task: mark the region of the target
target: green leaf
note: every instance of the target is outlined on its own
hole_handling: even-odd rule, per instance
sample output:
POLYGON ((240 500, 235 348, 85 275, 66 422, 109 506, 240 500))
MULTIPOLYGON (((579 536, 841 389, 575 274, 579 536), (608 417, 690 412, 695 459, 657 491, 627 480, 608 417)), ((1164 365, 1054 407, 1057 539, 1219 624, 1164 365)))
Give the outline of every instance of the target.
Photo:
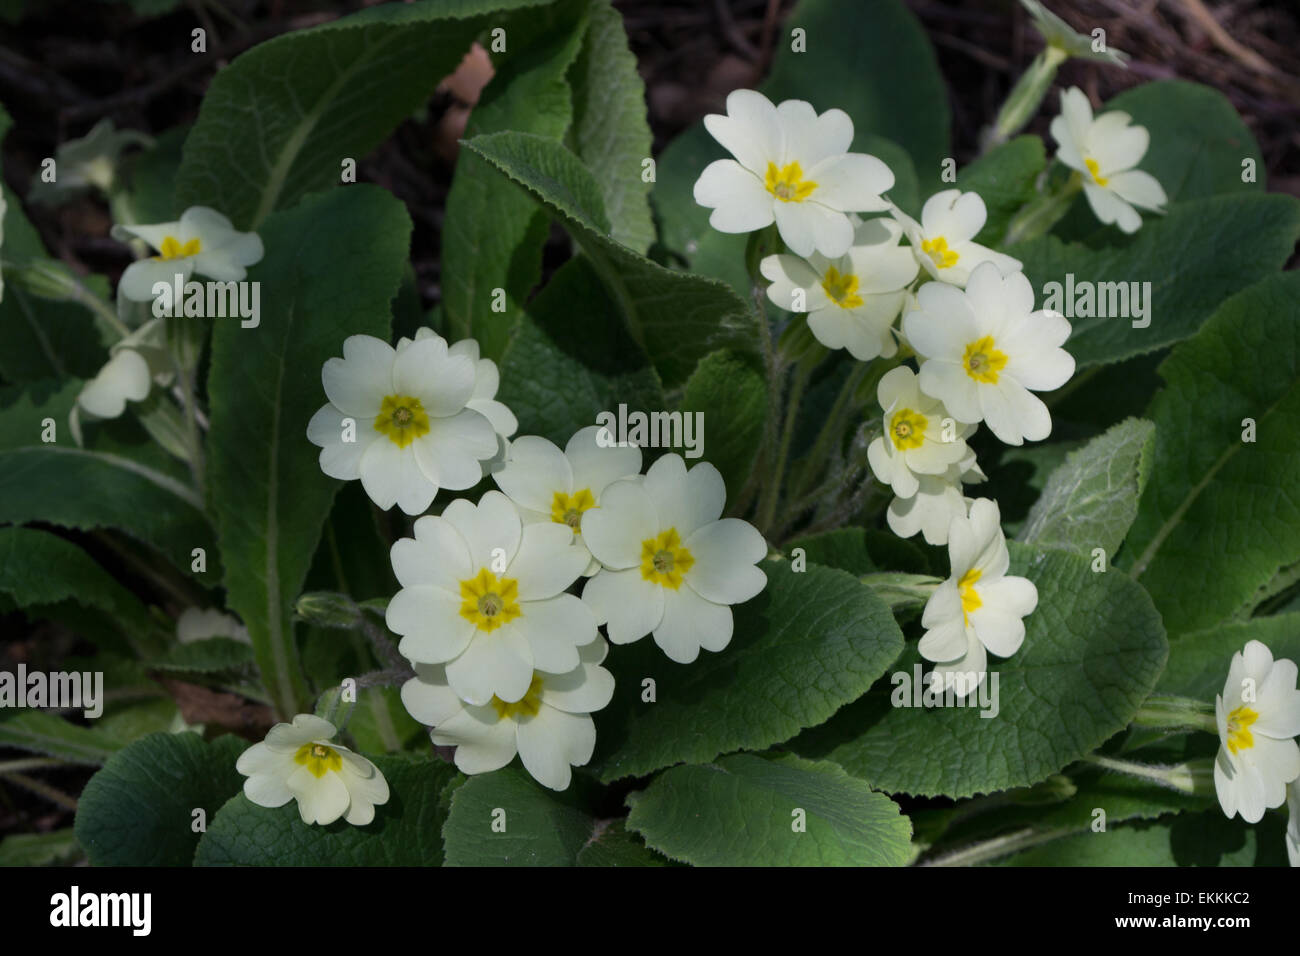
MULTIPOLYGON (((644 841, 637 835, 627 831, 624 820, 618 819, 599 832, 577 854, 577 866, 630 867, 659 867, 673 865, 671 861, 645 846, 644 841)), ((5 848, 0 844, 0 858, 5 848)))
MULTIPOLYGON (((483 357, 499 360, 528 296, 541 277, 541 257, 547 234, 546 217, 525 193, 502 187, 498 174, 479 156, 462 150, 448 197, 442 237, 442 309, 453 338, 476 337, 483 357), (504 290, 504 311, 497 311, 497 289, 504 290)), ((513 16, 507 29, 509 52, 471 112, 465 137, 510 130, 532 133, 558 141, 569 128, 573 112, 566 72, 578 55, 589 0, 570 0, 544 11, 529 10, 513 16)))
POLYGON ((457 775, 453 767, 445 761, 401 755, 380 755, 372 758, 391 788, 388 802, 375 808, 375 820, 364 826, 355 826, 340 819, 326 826, 304 824, 295 800, 273 810, 253 804, 242 792, 232 797, 219 810, 200 841, 193 858, 195 866, 437 866, 442 864, 443 844, 440 834, 446 815, 444 790, 457 775))
POLYGON ((681 408, 683 415, 698 414, 704 427, 695 429, 703 457, 717 468, 734 496, 749 480, 762 440, 767 416, 768 397, 766 379, 757 362, 736 353, 719 351, 705 357, 687 382, 681 408))
POLYGON ((644 348, 653 361, 667 387, 683 383, 703 356, 722 347, 753 354, 758 333, 755 313, 723 283, 670 270, 639 255, 613 240, 597 182, 576 156, 554 141, 528 134, 509 132, 480 136, 465 142, 465 146, 485 159, 503 174, 526 190, 566 227, 606 285, 631 336, 644 348))
POLYGON ((452 72, 472 41, 491 21, 487 14, 536 5, 536 0, 426 0, 410 4, 385 4, 305 30, 287 33, 253 47, 216 75, 204 96, 197 121, 186 141, 176 188, 177 206, 208 205, 226 214, 239 229, 258 229, 271 212, 291 206, 303 196, 339 184, 344 159, 359 161, 429 98, 441 78, 452 72))
POLYGON ((1300 273, 1290 272, 1266 279, 1224 303, 1196 337, 1174 349, 1158 371, 1166 384, 1145 414, 1157 424, 1152 474, 1125 548, 1132 573, 1152 595, 1171 635, 1209 627, 1244 607, 1281 567, 1300 561, 1300 273), (1255 422, 1255 442, 1244 441, 1247 418, 1255 422))
POLYGON ((128 204, 133 221, 145 223, 176 221, 184 210, 177 207, 174 197, 175 185, 182 158, 183 146, 189 131, 189 126, 178 126, 167 130, 158 136, 152 147, 141 153, 126 157, 124 164, 125 189, 119 201, 128 204))
MULTIPOLYGON (((1232 294, 1281 269, 1300 237, 1300 202, 1289 196, 1241 194, 1212 197, 1174 205, 1166 216, 1146 218, 1139 232, 1098 249, 1048 236, 1016 244, 1006 251, 1024 263, 1024 272, 1035 288, 1044 291, 1040 306, 1064 312, 1074 328, 1066 347, 1080 368, 1123 359, 1149 352, 1193 336, 1219 303, 1232 294), (1083 281, 1096 284, 1095 298, 1104 299, 1109 317, 1078 315, 1083 281), (1144 290, 1141 300, 1147 311, 1145 320, 1137 318, 1131 300, 1124 315, 1117 316, 1131 284, 1151 282, 1149 298, 1144 290), (1073 274, 1075 303, 1067 300, 1067 274, 1073 274), (1133 328, 1132 321, 1149 321, 1149 327, 1133 328)), ((1101 303, 1094 303, 1090 311, 1099 312, 1101 303)))
POLYGON ((1204 630, 1182 635, 1171 643, 1169 663, 1156 688, 1156 693, 1187 697, 1212 702, 1216 695, 1222 694, 1233 655, 1242 651, 1249 641, 1256 640, 1266 645, 1276 659, 1300 660, 1300 613, 1293 612, 1279 615, 1223 624, 1204 630))
POLYGON ((240 790, 244 778, 235 770, 235 762, 248 743, 228 734, 210 744, 194 733, 157 733, 141 739, 114 755, 87 784, 80 798, 75 823, 76 836, 93 866, 189 866, 201 834, 194 829, 194 810, 202 809, 209 828, 214 824, 213 815, 230 796, 240 790))
POLYGON ((341 353, 343 340, 351 334, 389 335, 390 308, 407 256, 411 222, 401 203, 377 187, 358 185, 312 198, 268 220, 261 232, 267 256, 249 271, 249 280, 263 282, 260 325, 247 329, 232 321, 218 322, 213 331, 209 392, 211 396, 208 480, 226 572, 228 603, 248 627, 264 682, 282 717, 298 713, 306 695, 292 634, 292 604, 303 585, 324 521, 340 484, 321 473, 315 448, 306 439, 307 422, 326 400, 319 381, 323 362, 341 353))
POLYGON ((611 224, 612 239, 644 255, 656 237, 648 200, 651 183, 644 181, 642 161, 651 157, 652 136, 647 120, 645 89, 623 27, 622 16, 607 0, 591 0, 588 25, 580 56, 568 75, 573 88, 573 140, 575 153, 594 174, 611 224))
POLYGON ((74 724, 54 714, 41 711, 15 710, 0 719, 0 746, 44 754, 74 763, 96 766, 103 764, 124 745, 97 727, 90 727, 74 724))
POLYGON ((618 322, 592 323, 591 316, 612 315, 616 307, 588 258, 579 256, 564 263, 530 305, 503 358, 498 399, 509 406, 519 420, 519 433, 543 436, 562 448, 578 429, 596 424, 596 416, 603 411, 617 412, 622 403, 631 411, 649 412, 666 408, 659 377, 643 352, 618 322))
POLYGON ((164 657, 150 662, 150 667, 158 671, 203 674, 213 674, 241 670, 253 662, 253 649, 249 644, 226 637, 213 637, 188 643, 173 645, 164 657))
POLYGON ((1116 425, 1081 448, 1067 455, 1063 464, 1053 471, 1017 537, 1019 541, 1043 548, 1061 548, 1088 555, 1096 548, 1103 548, 1108 564, 1115 554, 1137 514, 1138 502, 1150 465, 1154 426, 1147 420, 1130 418, 1116 425))
POLYGON ((677 766, 657 776, 644 791, 631 794, 628 826, 642 834, 649 845, 673 858, 704 866, 901 866, 912 859, 911 824, 891 800, 830 762, 811 762, 788 754, 769 759, 758 755, 735 754, 709 764, 677 766))
POLYGON ((37 520, 79 530, 117 528, 157 549, 173 564, 191 574, 192 548, 202 547, 208 555, 208 571, 220 571, 213 533, 203 512, 203 502, 176 465, 128 421, 106 422, 87 430, 87 447, 77 447, 69 433, 67 419, 82 385, 77 380, 57 384, 45 381, 19 389, 0 389, 0 522, 20 523, 37 520), (45 420, 52 419, 57 442, 44 443, 45 420))
POLYGON ((472 777, 454 793, 442 836, 446 846, 446 866, 574 866, 578 854, 593 836, 595 820, 587 810, 576 785, 561 793, 546 790, 519 767, 511 767, 472 777))
POLYGON ((1035 182, 1046 163, 1043 140, 1039 136, 1023 135, 997 146, 958 172, 955 186, 963 191, 975 191, 984 201, 988 214, 985 226, 975 238, 981 244, 996 246, 1005 235, 1009 223, 1018 210, 1036 195, 1035 182))
POLYGON ((602 715, 595 764, 603 782, 642 775, 678 762, 702 763, 734 750, 761 750, 794 737, 801 730, 827 720, 838 708, 862 695, 900 654, 903 637, 888 608, 850 574, 810 564, 805 572, 794 572, 787 561, 765 561, 761 566, 769 580, 761 595, 734 608, 734 637, 722 652, 704 654, 688 667, 670 662, 648 636, 611 658, 617 681, 614 701, 602 715), (655 680, 655 701, 643 701, 643 680, 655 680))
POLYGON ((72 863, 81 853, 72 827, 43 833, 12 834, 0 841, 0 867, 19 867, 65 865, 72 863))
POLYGON ((858 576, 879 570, 869 552, 864 528, 842 528, 822 532, 793 540, 786 549, 793 559, 795 548, 803 548, 806 561, 828 567, 837 568, 858 576))
POLYGON ((1023 646, 1005 661, 990 657, 990 676, 980 688, 985 697, 961 707, 892 706, 891 697, 911 703, 919 657, 913 644, 895 666, 895 675, 824 725, 799 737, 790 748, 804 756, 829 758, 875 787, 890 792, 959 797, 1036 783, 1086 754, 1124 728, 1153 687, 1166 661, 1167 645, 1159 617, 1143 589, 1118 572, 1092 573, 1088 560, 1064 551, 1039 552, 1012 542, 1010 573, 1027 577, 1037 586, 1039 606, 1027 619, 1023 646), (992 673, 999 675, 995 717, 981 717, 982 709, 992 713, 992 673))

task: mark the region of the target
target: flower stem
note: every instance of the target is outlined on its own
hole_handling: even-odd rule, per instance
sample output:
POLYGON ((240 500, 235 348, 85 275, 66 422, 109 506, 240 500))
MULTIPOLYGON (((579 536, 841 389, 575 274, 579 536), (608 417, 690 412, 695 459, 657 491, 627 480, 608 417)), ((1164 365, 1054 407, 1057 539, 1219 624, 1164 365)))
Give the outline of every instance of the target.
POLYGON ((1199 700, 1170 696, 1152 696, 1145 701, 1134 716, 1131 723, 1140 726, 1166 729, 1199 730, 1218 735, 1218 728, 1212 705, 1199 700))
POLYGON ((1214 793, 1212 759, 1195 760, 1175 765, 1162 765, 1146 764, 1109 757, 1098 754, 1087 755, 1083 760, 1105 769, 1146 780, 1166 788, 1193 795, 1205 795, 1214 793))
POLYGON ((812 371, 812 363, 804 362, 796 365, 785 408, 785 418, 777 450, 774 466, 769 472, 769 480, 765 485, 760 499, 756 527, 766 535, 774 520, 784 480, 787 461, 802 398, 812 371))
POLYGON ((1001 245, 1007 247, 1045 235, 1066 215, 1076 196, 1083 188, 1082 173, 1074 171, 1059 191, 1040 196, 1025 204, 1013 218, 1001 245))
POLYGON ((1039 109, 1055 77, 1058 67, 1069 57, 1065 50, 1053 44, 1049 44, 1035 58, 1008 95, 984 144, 984 152, 1004 142, 1026 125, 1039 109))

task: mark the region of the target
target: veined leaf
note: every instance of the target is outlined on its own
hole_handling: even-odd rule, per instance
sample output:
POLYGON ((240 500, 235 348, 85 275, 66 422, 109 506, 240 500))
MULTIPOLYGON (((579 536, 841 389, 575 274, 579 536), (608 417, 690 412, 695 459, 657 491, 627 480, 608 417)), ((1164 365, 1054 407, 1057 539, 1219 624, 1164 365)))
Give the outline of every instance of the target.
POLYGON ((593 838, 596 822, 579 793, 578 780, 568 790, 558 793, 544 788, 519 767, 507 767, 490 773, 474 776, 454 792, 442 832, 448 866, 574 866, 580 850, 593 838))

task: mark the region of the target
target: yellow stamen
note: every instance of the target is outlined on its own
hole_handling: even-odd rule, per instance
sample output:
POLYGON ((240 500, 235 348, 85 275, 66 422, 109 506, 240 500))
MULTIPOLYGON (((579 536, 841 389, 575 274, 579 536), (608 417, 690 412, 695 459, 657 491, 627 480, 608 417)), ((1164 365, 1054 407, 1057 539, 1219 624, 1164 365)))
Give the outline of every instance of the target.
POLYGON ((553 522, 566 524, 576 532, 580 531, 582 514, 596 505, 594 497, 589 489, 583 488, 570 495, 559 491, 554 492, 551 512, 553 522))
POLYGON ((201 241, 196 237, 191 239, 183 245, 175 238, 171 236, 165 236, 160 246, 160 255, 153 258, 167 261, 197 255, 201 250, 201 241))
POLYGON ((522 614, 518 601, 518 588, 516 579, 500 578, 485 566, 472 578, 460 581, 460 596, 463 602, 459 611, 460 615, 474 624, 479 630, 490 632, 517 618, 522 614))
POLYGON ((342 763, 341 756, 333 748, 317 743, 308 743, 303 745, 296 751, 294 759, 296 763, 305 766, 315 777, 320 778, 330 771, 336 772, 341 770, 342 763))
POLYGON ((999 379, 999 374, 1008 363, 1008 355, 997 349, 992 336, 986 336, 967 345, 964 353, 963 366, 970 377, 978 382, 986 384, 996 384, 999 379))
POLYGON ((429 417, 418 398, 400 395, 388 395, 382 401, 380 413, 375 420, 374 428, 400 447, 403 448, 430 431, 429 417))
POLYGON ((958 254, 949 248, 945 238, 941 236, 933 239, 923 240, 921 244, 922 251, 929 255, 937 268, 948 268, 956 264, 959 258, 958 254))
POLYGON ((675 528, 670 528, 655 537, 643 540, 642 551, 641 572, 644 579, 674 590, 679 589, 684 575, 694 565, 694 559, 690 552, 682 545, 679 535, 675 528))
POLYGON ((969 625, 969 614, 982 607, 982 600, 974 586, 982 576, 982 572, 977 569, 973 568, 962 575, 958 582, 959 592, 963 610, 964 623, 969 625))
POLYGON ((532 717, 538 713, 541 705, 542 679, 535 673, 525 694, 520 700, 513 702, 506 702, 494 695, 489 703, 495 709, 499 719, 504 718, 532 717))
POLYGON ((851 273, 841 273, 833 266, 828 266, 825 276, 822 281, 822 287, 828 296, 840 307, 846 309, 861 307, 864 299, 856 293, 859 283, 857 276, 851 273))
POLYGON ((1085 165, 1097 186, 1105 187, 1108 183, 1108 178, 1100 176, 1100 168, 1098 163, 1092 158, 1085 158, 1085 165))
POLYGON ((928 425, 928 418, 911 409, 905 408, 896 412, 892 417, 890 423, 890 436, 897 449, 901 451, 918 448, 924 444, 924 432, 928 425))
POLYGON ((1233 710, 1229 715, 1227 723, 1227 748, 1234 754, 1240 750, 1253 748, 1254 744, 1253 735, 1249 729, 1251 725, 1258 720, 1259 714, 1254 710, 1243 705, 1233 710))
POLYGON ((769 162, 766 170, 765 183, 767 191, 783 202, 801 202, 808 198, 818 185, 815 181, 804 180, 799 162, 794 161, 779 169, 774 163, 769 162))

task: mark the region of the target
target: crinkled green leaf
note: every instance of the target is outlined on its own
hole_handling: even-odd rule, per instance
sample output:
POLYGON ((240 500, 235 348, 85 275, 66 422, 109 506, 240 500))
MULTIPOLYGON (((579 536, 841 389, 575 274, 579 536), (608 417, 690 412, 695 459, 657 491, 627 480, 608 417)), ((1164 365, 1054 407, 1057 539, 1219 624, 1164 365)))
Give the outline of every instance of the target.
POLYGON ((842 528, 822 532, 793 540, 786 549, 793 562, 795 548, 803 548, 805 561, 829 567, 841 569, 858 576, 879 570, 869 552, 866 535, 862 528, 842 528))
POLYGON ((904 866, 912 857, 910 822, 890 799, 828 761, 812 762, 788 754, 770 758, 738 753, 709 763, 674 767, 657 776, 645 790, 631 794, 628 826, 643 835, 649 845, 673 858, 704 866, 904 866))
POLYGON ((173 645, 163 657, 150 662, 150 667, 159 671, 208 674, 239 670, 253 663, 253 649, 249 644, 226 637, 213 637, 188 643, 173 645))
POLYGON ((1250 640, 1260 641, 1270 649, 1275 660, 1284 658, 1300 663, 1300 611, 1223 624, 1201 631, 1184 634, 1171 642, 1169 662, 1156 688, 1157 693, 1188 697, 1210 702, 1223 691, 1233 655, 1242 651, 1250 640))
POLYGON ((696 440, 701 442, 701 457, 718 468, 731 495, 736 495, 749 479, 762 441, 767 415, 768 398, 766 380, 758 362, 732 352, 716 352, 705 357, 687 382, 681 408, 683 415, 702 415, 703 429, 695 429, 696 440))
POLYGON ((892 706, 891 698, 915 687, 915 666, 922 663, 913 644, 893 668, 909 682, 889 678, 827 723, 797 738, 790 747, 801 755, 832 759, 852 774, 887 792, 960 797, 1036 783, 1090 752, 1125 727, 1153 687, 1165 663, 1168 649, 1159 615, 1142 589, 1119 571, 1094 573, 1087 559, 1064 551, 1039 552, 1012 542, 1010 573, 1027 577, 1036 585, 1040 603, 1026 621, 1026 635, 1020 650, 1005 660, 989 655, 990 671, 999 674, 995 716, 981 717, 982 710, 993 714, 992 673, 976 694, 961 707, 892 706))
POLYGON ((1151 594, 1171 635, 1208 627, 1240 610, 1281 568, 1300 560, 1300 273, 1290 272, 1268 278, 1225 302, 1195 338, 1174 349, 1159 371, 1166 384, 1145 414, 1157 424, 1151 477, 1124 550, 1133 574, 1151 594), (1255 422, 1255 442, 1244 441, 1247 418, 1255 422))
POLYGON ((734 608, 734 637, 720 653, 704 652, 690 666, 670 662, 649 636, 611 656, 609 664, 617 679, 614 701, 600 716, 595 764, 604 782, 645 774, 679 762, 702 763, 735 750, 764 750, 828 719, 838 708, 862 695, 900 654, 903 637, 888 608, 849 573, 809 564, 806 571, 794 572, 788 561, 769 560, 760 565, 769 582, 756 598, 734 608), (654 679, 654 702, 647 702, 644 680, 654 679))
POLYGON ((543 787, 517 766, 472 777, 454 792, 442 836, 446 846, 446 866, 574 866, 579 853, 593 836, 595 821, 574 785, 560 794, 543 787))
MULTIPOLYGON (((638 835, 627 830, 622 819, 613 822, 594 836, 578 853, 577 866, 638 867, 657 867, 673 865, 671 861, 645 846, 644 842, 638 835)), ((0 855, 4 846, 0 845, 0 855)))

